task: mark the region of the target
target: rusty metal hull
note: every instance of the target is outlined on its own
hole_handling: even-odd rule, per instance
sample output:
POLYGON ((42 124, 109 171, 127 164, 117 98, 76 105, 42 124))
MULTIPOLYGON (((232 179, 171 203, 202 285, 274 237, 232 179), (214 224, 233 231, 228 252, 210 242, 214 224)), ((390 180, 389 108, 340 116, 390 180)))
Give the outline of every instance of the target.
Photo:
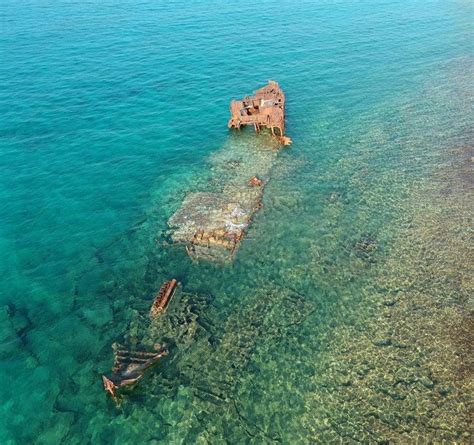
POLYGON ((282 144, 287 145, 291 144, 291 139, 285 135, 285 95, 277 82, 270 80, 267 85, 255 91, 254 95, 245 97, 241 100, 233 100, 230 105, 230 109, 231 117, 228 123, 229 128, 239 129, 243 126, 249 125, 253 125, 257 134, 263 128, 269 128, 273 135, 279 138, 282 144))

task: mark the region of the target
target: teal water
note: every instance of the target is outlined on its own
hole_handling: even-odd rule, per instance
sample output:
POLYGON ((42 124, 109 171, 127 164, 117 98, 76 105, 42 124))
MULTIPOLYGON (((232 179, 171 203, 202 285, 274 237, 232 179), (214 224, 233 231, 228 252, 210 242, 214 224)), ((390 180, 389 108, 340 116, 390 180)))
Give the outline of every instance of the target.
POLYGON ((382 443, 415 440, 468 443, 469 378, 473 369, 468 354, 472 282, 469 226, 472 221, 472 144, 473 6, 469 1, 284 1, 63 2, 3 0, 0 4, 0 202, 1 290, 0 359, 0 443, 382 443), (250 144, 258 150, 270 143, 266 137, 227 132, 228 102, 265 84, 268 79, 278 80, 287 95, 287 131, 295 143, 277 155, 263 203, 232 265, 194 264, 180 247, 167 246, 167 221, 189 192, 213 188, 213 178, 229 173, 223 164, 250 144), (102 391, 100 375, 111 370, 113 341, 153 343, 164 337, 173 345, 170 356, 117 406, 102 391), (186 293, 159 326, 148 326, 147 313, 155 291, 169 276, 179 278, 186 293))

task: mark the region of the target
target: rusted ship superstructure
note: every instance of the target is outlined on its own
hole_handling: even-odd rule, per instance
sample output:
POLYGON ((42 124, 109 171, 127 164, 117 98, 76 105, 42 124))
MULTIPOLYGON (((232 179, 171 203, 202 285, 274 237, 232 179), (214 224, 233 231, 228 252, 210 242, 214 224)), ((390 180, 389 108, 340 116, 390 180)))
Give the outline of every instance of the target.
POLYGON ((254 95, 245 97, 241 100, 232 100, 230 107, 231 117, 228 123, 228 127, 238 129, 246 125, 253 125, 257 134, 264 127, 270 129, 273 135, 278 137, 283 144, 287 145, 291 144, 291 139, 285 135, 285 95, 277 82, 270 80, 267 85, 255 91, 254 95))

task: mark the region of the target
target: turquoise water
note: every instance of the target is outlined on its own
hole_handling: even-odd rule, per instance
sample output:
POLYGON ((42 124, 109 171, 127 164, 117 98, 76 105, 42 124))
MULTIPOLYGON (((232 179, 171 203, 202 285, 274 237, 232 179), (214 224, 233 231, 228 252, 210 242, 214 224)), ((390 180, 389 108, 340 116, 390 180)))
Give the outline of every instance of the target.
POLYGON ((472 283, 469 223, 472 219, 472 96, 473 6, 469 1, 283 1, 63 2, 3 0, 0 5, 1 22, 0 107, 0 201, 1 290, 0 443, 361 443, 416 440, 468 443, 469 376, 472 369, 468 354, 472 283), (256 143, 253 132, 229 133, 226 128, 229 101, 264 85, 269 78, 279 81, 287 96, 287 132, 295 142, 277 155, 265 193, 264 204, 231 266, 192 262, 181 248, 170 245, 167 221, 189 192, 212 189, 215 179, 229 173, 224 164, 249 144, 262 151, 271 141, 263 134, 256 143), (112 342, 151 344, 164 338, 172 345, 169 357, 117 406, 102 391, 100 376, 112 368, 112 342), (168 277, 177 277, 186 292, 158 326, 150 326, 146 316, 154 293, 168 277))

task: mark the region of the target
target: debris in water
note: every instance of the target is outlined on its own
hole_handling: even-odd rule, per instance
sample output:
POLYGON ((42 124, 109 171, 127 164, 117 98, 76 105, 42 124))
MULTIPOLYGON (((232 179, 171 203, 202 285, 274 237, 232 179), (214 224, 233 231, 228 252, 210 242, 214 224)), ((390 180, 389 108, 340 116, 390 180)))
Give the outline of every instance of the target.
POLYGON ((377 248, 377 242, 374 238, 369 235, 365 235, 360 238, 355 245, 355 249, 359 256, 366 257, 370 256, 373 252, 374 253, 377 248))
POLYGON ((263 181, 257 177, 255 176, 249 180, 249 185, 254 186, 261 186, 263 183, 263 181))
POLYGON ((153 352, 141 351, 132 351, 124 349, 121 345, 114 343, 112 346, 114 353, 114 365, 112 369, 112 375, 110 378, 104 375, 102 377, 105 391, 109 393, 113 398, 117 398, 117 392, 120 388, 136 384, 143 376, 146 371, 158 362, 158 360, 164 356, 168 355, 167 349, 159 344, 154 347, 158 350, 153 352))
MULTIPOLYGON (((227 160, 225 172, 229 172, 230 165, 236 168, 231 169, 229 180, 225 181, 222 189, 214 192, 192 192, 187 195, 182 205, 168 221, 173 242, 185 245, 187 253, 194 259, 203 259, 220 262, 225 262, 232 259, 252 220, 253 216, 262 206, 263 190, 268 178, 270 164, 259 164, 250 155, 250 161, 245 162, 245 158, 227 160)), ((268 85, 256 91, 254 95, 246 97, 240 101, 231 101, 231 116, 228 127, 240 129, 243 125, 254 124, 257 133, 263 127, 269 128, 273 135, 277 137, 280 143, 289 144, 292 140, 285 136, 285 95, 276 81, 269 81, 268 85)), ((261 158, 269 159, 267 154, 261 158)))
POLYGON ((177 285, 177 280, 173 278, 172 280, 166 281, 161 287, 159 291, 154 300, 150 310, 150 317, 153 319, 162 313, 166 308, 173 295, 177 285))
POLYGON ((269 128, 274 136, 277 136, 282 144, 287 145, 291 144, 291 139, 284 135, 285 131, 285 96, 278 83, 274 81, 270 80, 267 85, 257 90, 253 96, 248 96, 241 100, 237 101, 233 100, 230 106, 231 118, 228 123, 229 128, 239 129, 244 125, 254 125, 255 131, 258 133, 262 127, 269 128))

